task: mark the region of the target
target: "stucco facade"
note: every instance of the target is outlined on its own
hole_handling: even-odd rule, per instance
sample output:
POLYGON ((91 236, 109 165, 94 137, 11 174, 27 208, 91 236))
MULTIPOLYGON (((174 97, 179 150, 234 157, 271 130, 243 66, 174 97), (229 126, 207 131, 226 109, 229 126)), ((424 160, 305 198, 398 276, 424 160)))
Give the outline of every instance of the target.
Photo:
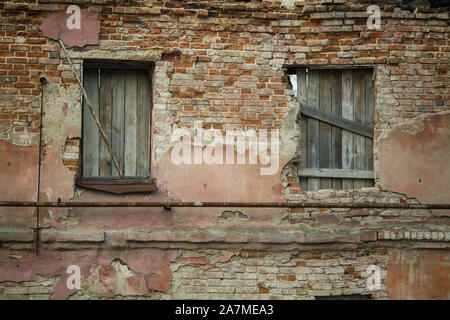
MULTIPOLYGON (((0 201, 164 201, 315 202, 348 203, 352 202, 450 204, 450 140, 449 7, 420 6, 416 8, 401 5, 401 1, 375 3, 381 8, 381 29, 367 28, 368 1, 164 1, 148 0, 126 1, 76 1, 89 23, 82 39, 67 34, 63 40, 74 45, 87 41, 88 45, 67 48, 80 77, 86 60, 146 61, 152 63, 151 172, 158 190, 147 194, 112 194, 80 188, 75 183, 79 170, 82 129, 82 94, 61 47, 50 31, 64 15, 68 3, 49 1, 2 1, 0 12, 0 201), (330 68, 367 67, 373 69, 375 94, 373 157, 375 187, 348 190, 301 190, 297 175, 300 158, 301 129, 297 117, 301 107, 286 74, 291 67, 319 67, 330 68), (279 166, 276 174, 260 175, 262 165, 176 165, 170 156, 177 141, 172 132, 183 127, 194 134, 194 120, 202 120, 205 129, 224 130, 227 124, 247 130, 279 129, 279 166)), ((36 208, 0 207, 0 297, 6 299, 100 299, 104 298, 195 299, 313 299, 320 296, 367 295, 377 299, 449 299, 449 210, 375 209, 161 208, 39 208, 39 255, 35 255, 36 208), (82 275, 80 290, 66 288, 68 265, 79 265, 82 275), (381 287, 375 290, 367 288, 367 269, 372 264, 381 269, 381 287)), ((203 141, 192 149, 204 150, 209 142, 203 141)))

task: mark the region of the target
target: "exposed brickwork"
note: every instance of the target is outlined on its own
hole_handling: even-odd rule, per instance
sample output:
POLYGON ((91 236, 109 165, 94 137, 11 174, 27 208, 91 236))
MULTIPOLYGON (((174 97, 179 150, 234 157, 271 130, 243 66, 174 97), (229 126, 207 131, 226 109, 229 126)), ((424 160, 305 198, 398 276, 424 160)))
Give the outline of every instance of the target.
MULTIPOLYGON (((387 250, 379 248, 354 251, 336 251, 282 252, 212 250, 193 251, 185 250, 170 266, 172 276, 169 289, 145 283, 144 276, 138 273, 125 263, 116 259, 109 265, 92 266, 90 276, 82 278, 81 289, 69 298, 74 299, 132 298, 137 296, 144 299, 165 299, 169 298, 182 299, 314 299, 315 297, 360 294, 367 294, 376 299, 387 298, 385 281, 388 256, 387 250), (367 267, 373 264, 380 266, 381 286, 379 290, 368 290, 367 285, 367 267)), ((34 281, 24 281, 18 285, 13 282, 0 282, 0 297, 11 299, 19 298, 46 299, 52 298, 59 277, 47 278, 38 275, 34 281)))
POLYGON ((63 160, 63 164, 71 171, 72 171, 76 172, 78 168, 78 159, 80 143, 80 139, 76 138, 72 138, 67 140, 64 146, 63 154, 62 156, 63 160))
MULTIPOLYGON (((387 297, 385 284, 378 290, 371 291, 367 289, 367 267, 371 264, 380 264, 380 269, 385 270, 386 250, 379 250, 368 251, 330 252, 286 253, 249 252, 242 251, 225 263, 217 264, 203 270, 193 265, 178 266, 174 276, 174 297, 181 299, 294 299, 313 299, 318 296, 362 294, 369 294, 378 299, 387 297)), ((380 274, 385 278, 385 271, 380 274)), ((207 252, 212 255, 216 252, 207 252)))
MULTIPOLYGON (((252 201, 308 201, 396 203, 418 203, 417 198, 397 189, 384 188, 380 153, 381 145, 389 142, 389 135, 396 127, 412 135, 430 135, 437 152, 447 153, 448 140, 441 119, 424 133, 422 117, 446 114, 450 108, 449 9, 420 7, 410 11, 382 4, 382 30, 369 30, 366 26, 368 1, 325 0, 321 1, 155 1, 77 0, 80 9, 98 14, 100 21, 99 45, 68 49, 77 73, 82 77, 82 62, 87 59, 143 60, 153 62, 152 172, 158 179, 159 191, 150 195, 111 196, 76 188, 73 181, 79 165, 81 126, 81 94, 73 74, 58 43, 44 37, 39 28, 49 12, 64 11, 67 5, 58 0, 11 1, 0 3, 0 140, 3 152, 0 161, 2 200, 35 200, 39 191, 42 200, 72 200, 93 201, 152 200, 221 201, 242 199, 252 201), (374 189, 306 192, 299 187, 295 170, 299 151, 294 141, 301 134, 295 120, 299 107, 286 74, 288 67, 321 66, 325 67, 368 66, 374 69, 375 84, 374 189), (179 128, 193 129, 193 120, 202 120, 205 128, 281 129, 281 172, 269 181, 237 172, 211 169, 211 181, 201 175, 207 168, 183 174, 168 165, 172 129, 179 128), (30 188, 37 180, 37 156, 41 121, 43 125, 41 190, 30 188), (47 85, 41 87, 40 76, 48 79, 47 85)), ((448 212, 423 210, 282 209, 278 210, 161 209, 44 209, 40 210, 41 240, 42 255, 38 258, 33 257, 35 214, 32 210, 0 208, 0 298, 22 298, 120 299, 134 297, 154 299, 186 298, 265 299, 312 299, 317 296, 368 294, 377 299, 406 296, 403 290, 415 289, 408 297, 432 295, 433 289, 421 294, 419 286, 410 286, 403 256, 392 252, 399 250, 420 260, 420 250, 441 249, 445 253, 428 257, 427 263, 437 262, 435 270, 445 270, 444 261, 450 239, 448 212), (82 266, 82 289, 77 292, 65 289, 67 261, 82 266), (381 267, 382 288, 373 292, 366 287, 366 269, 371 263, 381 267), (394 271, 403 275, 388 288, 386 284, 389 263, 394 271)), ((448 190, 439 190, 441 201, 450 201, 448 190)), ((433 186, 433 181, 426 181, 430 168, 422 166, 425 182, 433 186)), ((431 284, 442 281, 427 272, 431 284)), ((445 177, 449 168, 444 166, 437 176, 445 177)), ((421 161, 415 159, 399 159, 405 163, 421 161)))
POLYGON ((34 300, 44 300, 49 299, 52 295, 55 289, 56 284, 59 280, 59 277, 53 277, 49 278, 43 277, 38 275, 33 281, 25 281, 19 284, 16 282, 0 282, 0 296, 2 299, 19 300, 27 299, 34 300))
MULTIPOLYGON (((167 110, 173 114, 173 123, 179 126, 189 126, 194 118, 203 118, 206 125, 214 125, 219 128, 225 124, 241 125, 245 128, 256 127, 278 127, 293 93, 287 89, 282 66, 328 64, 337 65, 368 64, 377 66, 377 106, 388 104, 390 108, 377 108, 377 126, 378 134, 402 119, 426 112, 447 111, 449 98, 445 89, 448 82, 448 12, 434 12, 400 13, 393 12, 394 6, 387 6, 382 19, 383 27, 381 31, 367 31, 365 5, 327 2, 320 4, 298 2, 294 9, 280 8, 280 2, 247 3, 243 2, 231 3, 218 1, 206 4, 184 3, 137 1, 135 6, 103 6, 100 1, 94 5, 84 7, 80 0, 81 8, 100 13, 101 25, 100 48, 135 50, 156 50, 164 52, 181 52, 183 58, 171 65, 167 72, 171 79, 169 89, 170 99, 167 110), (173 6, 187 6, 183 10, 173 6)), ((4 127, 12 127, 12 132, 2 132, 2 138, 21 144, 28 133, 27 145, 36 142, 37 124, 33 116, 37 114, 39 106, 35 98, 40 96, 39 72, 47 74, 54 82, 67 84, 74 83, 73 76, 60 58, 58 45, 53 41, 42 37, 39 27, 47 10, 65 9, 63 5, 6 3, 2 11, 1 80, 2 108, 0 118, 4 127), (25 125, 21 122, 25 116, 31 124, 25 125)))

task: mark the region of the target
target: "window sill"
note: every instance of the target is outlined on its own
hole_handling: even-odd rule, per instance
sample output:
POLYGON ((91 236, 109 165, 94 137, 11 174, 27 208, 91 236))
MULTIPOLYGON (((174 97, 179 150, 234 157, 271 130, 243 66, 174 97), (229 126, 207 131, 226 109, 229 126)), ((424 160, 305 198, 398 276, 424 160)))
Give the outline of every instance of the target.
POLYGON ((156 179, 152 178, 138 179, 126 179, 122 180, 120 179, 89 179, 77 177, 76 181, 76 185, 83 188, 117 194, 140 193, 148 193, 153 192, 157 190, 156 179))

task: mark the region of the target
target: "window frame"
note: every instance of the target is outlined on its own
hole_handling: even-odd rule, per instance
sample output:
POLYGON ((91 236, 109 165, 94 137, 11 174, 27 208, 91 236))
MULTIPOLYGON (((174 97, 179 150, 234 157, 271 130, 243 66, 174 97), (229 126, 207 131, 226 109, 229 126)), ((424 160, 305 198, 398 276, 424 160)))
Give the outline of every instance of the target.
MULTIPOLYGON (((301 69, 305 69, 308 75, 308 71, 345 71, 366 70, 371 72, 372 80, 376 72, 375 66, 371 65, 304 65, 293 66, 288 69, 288 74, 295 74, 297 77, 297 97, 299 106, 299 110, 297 116, 297 120, 301 126, 302 117, 317 119, 321 124, 321 122, 335 125, 330 122, 319 119, 316 115, 308 114, 303 114, 302 109, 303 103, 300 98, 300 89, 298 75, 298 71, 301 69)), ((351 179, 354 181, 358 179, 368 179, 373 181, 373 185, 375 186, 375 170, 374 157, 372 160, 372 170, 364 169, 365 170, 348 169, 336 169, 341 170, 346 177, 334 177, 332 173, 335 169, 331 168, 312 168, 307 165, 304 166, 300 163, 297 169, 297 175, 299 179, 316 178, 324 178, 351 179), (371 177, 361 178, 369 173, 367 172, 371 172, 371 177), (299 173, 303 171, 303 176, 299 173)), ((372 139, 372 153, 374 153, 374 149, 376 120, 375 114, 376 110, 376 94, 375 81, 373 84, 373 116, 374 114, 371 141, 372 139)), ((352 133, 362 136, 367 136, 366 134, 351 130, 352 133)), ((314 191, 308 188, 304 191, 316 192, 321 189, 319 186, 319 189, 314 191)), ((347 122, 352 122, 355 124, 360 125, 354 120, 344 120, 347 122)), ((364 187, 354 187, 353 190, 358 190, 364 187)), ((338 126, 338 128, 349 130, 342 126, 338 126)), ((334 190, 346 190, 342 187, 341 189, 335 189, 331 187, 334 190)), ((300 149, 303 142, 301 140, 299 148, 300 149)), ((316 110, 307 110, 311 112, 316 110)), ((365 129, 361 127, 359 130, 365 129)), ((303 135, 301 139, 304 139, 303 135)))
POLYGON ((143 61, 101 60, 84 60, 82 67, 83 74, 86 69, 107 69, 126 70, 130 69, 137 70, 147 70, 149 82, 149 126, 148 138, 149 142, 148 167, 148 177, 125 177, 123 180, 118 177, 84 177, 83 172, 84 153, 83 148, 84 116, 85 109, 82 102, 81 130, 82 136, 80 143, 79 164, 75 182, 78 187, 118 194, 133 193, 147 193, 157 190, 156 184, 156 180, 152 177, 151 170, 152 140, 152 121, 153 99, 153 78, 154 66, 153 62, 143 61))

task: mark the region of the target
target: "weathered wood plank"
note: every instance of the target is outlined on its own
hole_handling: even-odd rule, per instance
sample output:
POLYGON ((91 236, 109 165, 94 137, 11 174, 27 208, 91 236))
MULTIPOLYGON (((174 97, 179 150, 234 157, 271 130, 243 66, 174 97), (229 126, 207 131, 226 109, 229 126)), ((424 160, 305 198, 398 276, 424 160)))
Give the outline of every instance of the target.
MULTIPOLYGON (((83 177, 97 177, 99 174, 99 133, 94 118, 84 101, 83 108, 83 177)), ((98 75, 98 69, 86 69, 84 72, 84 87, 94 110, 96 115, 99 116, 99 98, 98 75)))
POLYGON ((371 72, 366 69, 338 70, 316 70, 298 69, 297 76, 298 99, 301 106, 300 122, 306 124, 302 128, 302 142, 308 141, 306 145, 300 145, 301 152, 299 174, 301 187, 306 189, 306 180, 308 190, 315 191, 321 188, 350 189, 373 185, 373 157, 372 153, 374 92, 371 80, 371 72), (340 169, 363 173, 362 177, 355 177, 355 173, 344 173, 344 176, 336 175, 329 176, 322 174, 305 174, 305 170, 331 170, 340 169), (301 74, 305 74, 305 78, 302 78, 301 74))
MULTIPOLYGON (((342 117, 348 120, 354 120, 353 94, 353 70, 344 70, 342 74, 342 117)), ((354 134, 351 132, 346 130, 342 130, 342 169, 353 169, 354 165, 353 158, 353 139, 354 134)), ((342 184, 343 189, 353 189, 354 185, 352 179, 343 179, 342 184)))
POLYGON ((136 137, 137 111, 137 72, 134 70, 126 70, 125 93, 125 171, 124 169, 125 175, 131 177, 136 176, 136 148, 137 144, 136 137))
MULTIPOLYGON (((374 110, 375 100, 374 85, 372 79, 372 71, 368 70, 366 73, 366 118, 365 124, 369 126, 374 126, 374 110)), ((366 156, 365 163, 366 161, 365 168, 368 170, 373 170, 373 139, 367 138, 365 140, 366 156)), ((373 178, 366 180, 365 185, 369 187, 374 185, 374 181, 373 178)))
MULTIPOLYGON (((112 71, 108 70, 100 70, 100 95, 99 120, 102 127, 108 140, 111 141, 111 127, 112 105, 112 71)), ((111 161, 111 156, 108 151, 107 147, 104 142, 105 141, 100 141, 99 156, 99 176, 110 176, 112 172, 111 171, 112 164, 111 161)))
MULTIPOLYGON (((124 146, 125 132, 124 128, 125 106, 125 70, 115 70, 113 72, 114 76, 112 80, 112 102, 113 106, 112 121, 112 149, 122 171, 124 170, 124 146)), ((113 165, 112 170, 112 176, 119 176, 117 169, 113 165)))
POLYGON ((318 177, 322 178, 324 177, 333 178, 360 179, 363 183, 365 179, 369 179, 373 177, 373 172, 370 170, 364 170, 342 169, 337 169, 315 168, 298 168, 298 175, 302 177, 318 177))
MULTIPOLYGON (((365 87, 366 83, 365 78, 366 70, 356 70, 354 73, 354 90, 355 122, 362 124, 366 121, 366 92, 365 87)), ((355 134, 354 139, 354 169, 359 170, 364 170, 366 165, 365 137, 355 134)), ((365 186, 365 181, 354 181, 354 188, 360 188, 365 186)))
MULTIPOLYGON (((319 143, 319 168, 331 168, 331 163, 332 155, 331 157, 332 147, 331 140, 332 136, 332 132, 330 124, 323 122, 319 122, 319 130, 320 134, 319 143)), ((320 111, 328 114, 332 114, 331 95, 331 70, 320 70, 319 73, 320 93, 319 106, 320 111)), ((320 189, 330 189, 332 185, 331 179, 327 178, 320 178, 320 189)))
MULTIPOLYGON (((319 121, 311 118, 307 120, 308 124, 308 168, 319 168, 319 121)), ((309 70, 308 74, 307 83, 308 90, 307 103, 309 105, 317 107, 319 106, 319 96, 320 92, 319 79, 319 71, 313 71, 309 70)), ((317 191, 320 187, 320 179, 316 178, 309 178, 308 181, 308 190, 313 191, 317 191)))
MULTIPOLYGON (((300 167, 305 168, 307 167, 308 152, 307 117, 301 117, 300 122, 301 133, 300 148, 300 167)), ((300 108, 307 103, 307 96, 306 73, 306 68, 297 69, 297 94, 298 100, 300 104, 300 108)), ((308 178, 300 178, 300 187, 304 190, 308 190, 308 178)))
MULTIPOLYGON (((342 113, 342 71, 338 70, 331 70, 331 90, 332 114, 335 116, 341 117, 342 113)), ((332 145, 331 156, 332 156, 331 163, 331 168, 340 169, 342 168, 342 129, 334 126, 332 128, 332 137, 331 141, 332 145)), ((338 190, 342 189, 342 179, 332 179, 332 188, 338 190)))
POLYGON ((342 117, 336 116, 332 114, 324 112, 321 110, 313 108, 307 105, 302 107, 302 111, 301 113, 307 116, 338 127, 346 130, 352 132, 356 133, 360 135, 372 138, 373 136, 373 127, 371 127, 345 119, 342 117))
POLYGON ((140 69, 137 76, 137 99, 138 97, 137 107, 137 156, 136 172, 137 176, 149 176, 149 142, 150 106, 150 86, 148 72, 140 69))

